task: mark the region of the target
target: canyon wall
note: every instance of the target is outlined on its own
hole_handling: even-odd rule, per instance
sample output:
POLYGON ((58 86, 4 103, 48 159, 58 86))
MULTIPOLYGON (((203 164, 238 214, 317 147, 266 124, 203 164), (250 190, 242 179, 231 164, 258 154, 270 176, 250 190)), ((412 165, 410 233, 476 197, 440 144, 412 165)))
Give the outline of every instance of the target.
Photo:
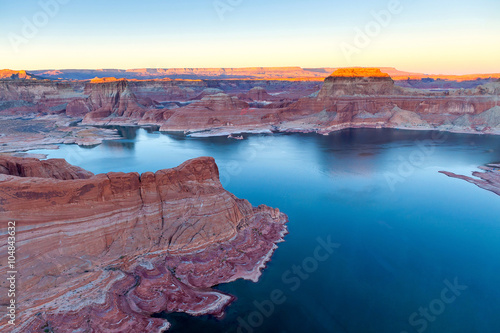
POLYGON ((303 98, 286 109, 279 111, 279 131, 308 131, 326 134, 332 131, 344 128, 367 127, 382 127, 416 129, 430 129, 478 133, 500 134, 500 82, 491 83, 471 89, 428 90, 397 87, 391 77, 376 69, 343 69, 335 72, 325 80, 325 83, 317 95, 303 98))
POLYGON ((381 127, 415 129, 430 129, 461 132, 496 134, 500 132, 500 82, 490 82, 467 89, 421 89, 398 86, 390 75, 377 68, 345 68, 337 70, 320 84, 313 82, 304 82, 244 80, 173 80, 169 79, 140 81, 110 78, 98 78, 85 82, 60 82, 28 80, 0 80, 0 115, 54 115, 74 119, 84 125, 152 125, 160 127, 162 131, 179 131, 198 136, 224 135, 247 132, 315 132, 323 134, 348 127, 381 127))
MULTIPOLYGON (((17 315, 15 328, 8 325, 6 316, 1 317, 0 330, 15 332, 38 332, 46 330, 57 332, 160 332, 169 328, 169 322, 151 315, 162 312, 184 312, 194 315, 211 314, 219 317, 234 297, 215 290, 211 286, 241 278, 256 281, 266 263, 286 232, 286 216, 277 210, 264 206, 252 207, 248 201, 239 199, 222 188, 216 164, 212 158, 204 157, 188 161, 176 168, 161 170, 155 173, 112 173, 96 175, 58 160, 41 161, 0 155, 0 223, 16 222, 17 315)), ((5 280, 0 283, 0 304, 7 305, 8 284, 5 280)), ((2 263, 6 262, 7 242, 2 242, 0 249, 2 263)), ((7 266, 0 266, 0 274, 7 276, 7 266)))

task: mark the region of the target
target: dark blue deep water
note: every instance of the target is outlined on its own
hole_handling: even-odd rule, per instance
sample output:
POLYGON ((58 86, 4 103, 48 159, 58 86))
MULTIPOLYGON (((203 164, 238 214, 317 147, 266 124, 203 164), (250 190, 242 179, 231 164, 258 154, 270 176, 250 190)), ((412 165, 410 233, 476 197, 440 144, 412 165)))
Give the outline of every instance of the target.
POLYGON ((98 147, 84 149, 74 145, 64 145, 53 151, 31 151, 65 159, 95 173, 114 171, 142 172, 174 167, 188 159, 201 156, 213 156, 217 161, 225 188, 255 205, 264 204, 279 208, 289 216, 289 234, 279 247, 258 283, 244 281, 218 286, 220 290, 237 296, 238 300, 229 307, 223 321, 208 317, 194 318, 180 314, 162 314, 173 323, 172 332, 278 332, 412 333, 416 332, 443 333, 500 332, 500 197, 461 180, 449 178, 437 171, 444 170, 469 175, 481 165, 500 161, 500 137, 381 129, 361 129, 340 131, 329 136, 295 134, 253 135, 242 141, 220 138, 193 138, 129 128, 121 131, 126 139, 106 142, 98 147), (320 246, 321 242, 334 243, 329 252, 320 246))

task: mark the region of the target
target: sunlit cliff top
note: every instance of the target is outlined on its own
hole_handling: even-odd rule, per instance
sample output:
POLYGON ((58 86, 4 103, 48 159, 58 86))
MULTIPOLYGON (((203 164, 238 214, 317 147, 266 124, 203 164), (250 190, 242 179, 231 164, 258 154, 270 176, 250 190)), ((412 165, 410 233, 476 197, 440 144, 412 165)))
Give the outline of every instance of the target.
POLYGON ((379 68, 340 68, 331 74, 331 77, 390 77, 390 75, 381 71, 379 68))

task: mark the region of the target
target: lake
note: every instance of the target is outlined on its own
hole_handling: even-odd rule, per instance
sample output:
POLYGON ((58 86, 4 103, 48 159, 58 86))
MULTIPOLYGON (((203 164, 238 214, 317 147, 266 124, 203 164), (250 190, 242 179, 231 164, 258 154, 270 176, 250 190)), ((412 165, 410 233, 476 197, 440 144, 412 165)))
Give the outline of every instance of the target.
POLYGON ((258 283, 242 280, 216 287, 239 298, 228 309, 224 319, 218 320, 207 316, 195 318, 182 314, 161 314, 173 324, 171 332, 284 332, 406 333, 500 332, 500 197, 461 180, 449 178, 437 172, 441 170, 469 175, 481 165, 500 161, 500 137, 494 136, 383 129, 357 129, 340 131, 327 136, 304 134, 251 135, 240 141, 221 137, 195 138, 135 128, 119 128, 124 139, 106 142, 94 148, 82 148, 75 145, 62 145, 59 150, 34 150, 29 152, 46 154, 51 158, 66 158, 69 162, 96 173, 115 171, 132 172, 155 171, 176 166, 188 159, 203 156, 213 156, 218 164, 223 185, 238 197, 247 199, 254 205, 264 204, 278 208, 289 216, 289 234, 277 250, 258 283))

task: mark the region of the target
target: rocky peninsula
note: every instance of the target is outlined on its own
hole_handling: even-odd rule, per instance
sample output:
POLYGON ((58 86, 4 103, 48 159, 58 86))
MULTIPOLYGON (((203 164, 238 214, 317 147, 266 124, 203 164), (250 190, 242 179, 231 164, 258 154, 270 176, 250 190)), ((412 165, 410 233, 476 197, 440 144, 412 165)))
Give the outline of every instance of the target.
POLYGON ((456 174, 451 172, 441 171, 440 172, 450 177, 464 180, 468 182, 476 185, 481 188, 485 189, 494 193, 500 196, 500 164, 489 164, 486 166, 482 166, 478 168, 484 171, 482 172, 473 172, 471 177, 456 174))
MULTIPOLYGON (((203 157, 188 161, 175 168, 145 173, 111 173, 95 175, 61 160, 42 160, 1 155, 0 160, 0 222, 6 226, 9 220, 15 222, 18 251, 16 265, 18 273, 17 324, 14 330, 7 326, 6 315, 2 316, 0 330, 15 332, 163 332, 171 326, 167 321, 152 315, 164 312, 183 312, 193 315, 209 314, 218 317, 223 316, 225 307, 233 301, 234 297, 211 288, 217 284, 230 282, 240 278, 257 281, 267 262, 287 232, 287 217, 277 209, 262 206, 256 207, 224 190, 219 180, 218 168, 213 158, 203 157)), ((5 280, 0 283, 0 302, 5 305, 9 284, 5 280)), ((8 267, 0 265, 0 274, 7 276, 8 267)), ((8 253, 5 242, 0 245, 2 256, 8 253)))

